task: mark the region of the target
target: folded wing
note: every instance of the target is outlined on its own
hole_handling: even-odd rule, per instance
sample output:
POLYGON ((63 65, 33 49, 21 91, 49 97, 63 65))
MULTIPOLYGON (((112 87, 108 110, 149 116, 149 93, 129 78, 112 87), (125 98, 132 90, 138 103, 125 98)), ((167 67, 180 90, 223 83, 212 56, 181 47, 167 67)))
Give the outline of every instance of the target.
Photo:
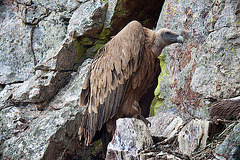
POLYGON ((116 114, 125 96, 125 92, 129 84, 129 82, 134 75, 134 74, 138 69, 141 63, 144 47, 145 40, 145 36, 143 28, 141 24, 136 21, 130 23, 123 29, 110 41, 98 51, 98 53, 92 63, 90 67, 84 82, 80 96, 79 103, 80 106, 87 106, 86 114, 85 114, 83 119, 82 124, 79 129, 79 134, 80 138, 84 136, 87 146, 92 140, 97 130, 101 130, 102 126, 111 118, 116 114))

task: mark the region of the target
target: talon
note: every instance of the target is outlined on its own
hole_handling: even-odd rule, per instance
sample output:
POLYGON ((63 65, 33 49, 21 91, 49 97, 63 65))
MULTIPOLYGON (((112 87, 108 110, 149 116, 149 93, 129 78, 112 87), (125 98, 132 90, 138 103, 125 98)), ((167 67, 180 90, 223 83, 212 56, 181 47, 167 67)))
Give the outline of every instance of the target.
POLYGON ((150 127, 151 127, 151 122, 148 121, 147 126, 150 127))

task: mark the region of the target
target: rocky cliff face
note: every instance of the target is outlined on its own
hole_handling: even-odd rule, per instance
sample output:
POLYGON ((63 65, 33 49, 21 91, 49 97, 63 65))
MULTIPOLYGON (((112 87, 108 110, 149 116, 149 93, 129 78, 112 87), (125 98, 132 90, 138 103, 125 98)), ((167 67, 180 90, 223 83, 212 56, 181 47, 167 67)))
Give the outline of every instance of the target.
POLYGON ((239 84, 240 80, 239 73, 239 59, 240 41, 239 28, 240 24, 239 1, 194 1, 180 1, 176 2, 170 0, 165 2, 158 23, 157 28, 167 27, 182 33, 185 39, 184 45, 182 47, 173 45, 165 49, 160 57, 161 60, 162 72, 159 78, 159 85, 155 92, 157 103, 166 107, 160 107, 164 110, 167 108, 176 107, 188 111, 194 115, 200 117, 208 117, 208 104, 215 100, 231 98, 239 96, 239 84))
MULTIPOLYGON (((191 121, 182 131, 182 136, 189 130, 193 131, 188 138, 194 135, 196 142, 206 138, 206 133, 201 129, 210 123, 191 120, 193 118, 209 118, 209 110, 214 100, 233 98, 239 96, 240 80, 240 33, 240 4, 238 0, 212 1, 181 0, 177 1, 167 0, 163 3, 156 0, 139 0, 135 1, 131 0, 124 1, 120 0, 97 0, 93 1, 85 0, 6 0, 0 3, 0 90, 0 158, 5 159, 79 159, 99 153, 98 143, 88 149, 78 142, 77 134, 78 128, 84 108, 80 108, 77 104, 83 80, 92 58, 98 49, 129 22, 133 20, 139 20, 145 27, 158 29, 164 27, 169 28, 182 35, 185 39, 183 46, 173 45, 164 49, 160 58, 161 73, 159 77, 159 84, 155 91, 155 98, 152 103, 150 114, 155 115, 163 111, 170 110, 174 112, 169 119, 162 120, 160 116, 156 116, 160 121, 155 119, 153 127, 150 131, 154 136, 167 137, 165 143, 173 139, 178 132, 178 127, 186 122, 191 121), (190 127, 194 124, 200 126, 197 131, 190 127)), ((239 145, 238 141, 230 144, 231 139, 239 139, 239 124, 228 128, 233 130, 225 141, 216 150, 215 155, 219 157, 234 157, 239 145)), ((190 144, 192 141, 182 137, 178 137, 179 141, 190 144)), ((136 156, 145 159, 149 156, 145 154, 136 156)), ((187 150, 185 154, 192 155, 187 150)), ((204 141, 200 144, 206 145, 204 141)))
MULTIPOLYGON (((129 22, 136 19, 149 28, 156 26, 157 20, 163 3, 158 3, 152 7, 151 3, 147 3, 144 1, 122 1, 112 0, 108 1, 98 0, 94 1, 84 0, 16 0, 6 0, 0 2, 0 25, 1 29, 0 34, 0 98, 0 136, 0 157, 4 159, 62 159, 66 158, 75 159, 79 159, 79 157, 88 157, 94 153, 98 153, 97 147, 85 149, 79 142, 77 136, 78 128, 83 110, 77 105, 82 83, 91 60, 86 58, 92 58, 98 49, 106 43, 112 36, 118 32, 129 22)), ((152 4, 156 0, 151 0, 152 4)))
MULTIPOLYGON (((164 27, 171 29, 182 34, 185 39, 183 46, 172 45, 164 49, 160 58, 160 63, 162 71, 159 77, 159 84, 155 91, 155 98, 152 104, 151 111, 156 113, 174 108, 180 114, 183 119, 188 120, 194 118, 209 119, 209 110, 214 102, 223 99, 239 99, 240 91, 240 33, 240 14, 239 10, 240 4, 239 0, 207 1, 197 1, 193 0, 189 1, 182 0, 178 1, 167 0, 164 4, 157 25, 157 29, 164 27)), ((216 157, 233 158, 239 155, 239 149, 235 146, 239 145, 239 136, 237 142, 233 142, 230 146, 229 139, 216 148, 216 157)), ((227 119, 227 115, 232 110, 239 109, 240 105, 238 101, 237 107, 232 106, 224 111, 226 115, 223 119, 227 119)), ((233 135, 240 135, 233 130, 233 135)), ((235 129, 240 129, 236 125, 235 129)), ((190 139, 184 143, 190 142, 190 139)))

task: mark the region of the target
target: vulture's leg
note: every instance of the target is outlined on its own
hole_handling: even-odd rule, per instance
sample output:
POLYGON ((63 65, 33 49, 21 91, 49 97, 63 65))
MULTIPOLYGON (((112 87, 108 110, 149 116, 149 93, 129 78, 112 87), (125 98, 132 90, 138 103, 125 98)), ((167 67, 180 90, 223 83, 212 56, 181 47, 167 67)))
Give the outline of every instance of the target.
POLYGON ((132 117, 135 118, 142 120, 147 126, 151 127, 151 123, 144 117, 140 114, 137 114, 132 117))
POLYGON ((106 128, 106 125, 104 125, 104 129, 102 131, 102 155, 105 159, 106 158, 107 148, 107 147, 109 143, 110 142, 111 142, 113 135, 112 137, 112 133, 109 133, 106 128))
POLYGON ((142 120, 147 126, 151 126, 151 124, 146 118, 141 115, 141 109, 139 103, 136 101, 135 100, 133 104, 132 104, 134 109, 137 111, 137 114, 136 114, 132 117, 135 118, 142 120))
POLYGON ((102 128, 102 155, 105 159, 106 155, 107 149, 107 141, 106 143, 107 139, 107 134, 108 132, 106 128, 106 123, 102 128))
POLYGON ((102 151, 104 159, 106 157, 107 147, 109 143, 109 141, 110 143, 112 139, 116 128, 116 117, 111 118, 113 119, 108 120, 104 126, 103 125, 102 132, 102 148, 103 150, 102 151))

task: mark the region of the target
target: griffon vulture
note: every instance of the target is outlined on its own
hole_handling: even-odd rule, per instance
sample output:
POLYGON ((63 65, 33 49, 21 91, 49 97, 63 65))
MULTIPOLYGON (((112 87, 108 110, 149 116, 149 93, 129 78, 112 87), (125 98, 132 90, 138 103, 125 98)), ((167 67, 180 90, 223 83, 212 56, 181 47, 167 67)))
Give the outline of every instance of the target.
POLYGON ((106 152, 107 145, 111 140, 115 130, 116 119, 124 117, 135 117, 143 120, 147 124, 147 120, 141 115, 141 109, 139 106, 138 102, 147 91, 157 73, 156 71, 160 64, 157 59, 164 47, 173 43, 183 43, 183 38, 168 29, 161 29, 157 31, 154 31, 144 27, 138 21, 132 21, 126 26, 112 39, 104 46, 99 50, 89 69, 84 82, 80 96, 79 103, 80 106, 87 106, 86 112, 83 118, 82 123, 79 129, 79 135, 80 139, 84 137, 86 146, 90 144, 95 136, 100 136, 95 133, 100 132, 104 133, 102 138, 103 146, 103 152, 106 152))

